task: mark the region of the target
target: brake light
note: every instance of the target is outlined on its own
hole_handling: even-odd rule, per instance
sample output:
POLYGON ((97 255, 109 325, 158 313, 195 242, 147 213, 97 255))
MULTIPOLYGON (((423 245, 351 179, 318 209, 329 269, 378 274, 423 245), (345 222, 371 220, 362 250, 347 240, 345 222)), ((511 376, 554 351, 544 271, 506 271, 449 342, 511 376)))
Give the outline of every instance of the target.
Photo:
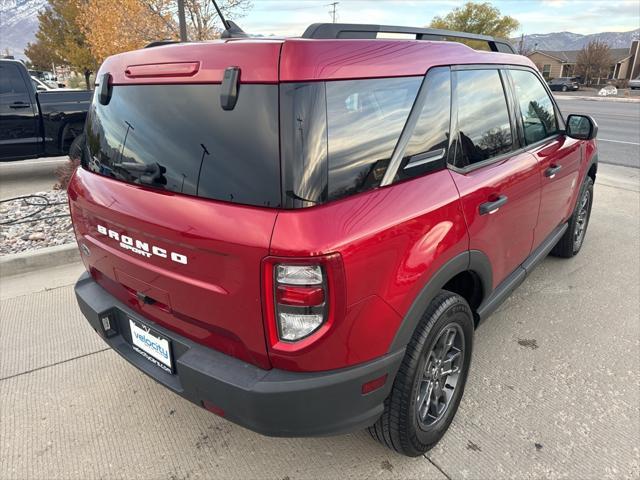
POLYGON ((129 65, 125 70, 125 76, 129 78, 141 78, 164 77, 174 77, 183 76, 187 77, 195 75, 198 71, 200 67, 200 62, 178 62, 174 63, 161 63, 149 64, 129 65))
POLYGON ((263 291, 265 307, 265 322, 272 347, 281 350, 290 351, 299 349, 314 341, 330 328, 337 313, 342 314, 344 307, 344 274, 340 254, 331 255, 299 259, 268 257, 263 264, 263 291))

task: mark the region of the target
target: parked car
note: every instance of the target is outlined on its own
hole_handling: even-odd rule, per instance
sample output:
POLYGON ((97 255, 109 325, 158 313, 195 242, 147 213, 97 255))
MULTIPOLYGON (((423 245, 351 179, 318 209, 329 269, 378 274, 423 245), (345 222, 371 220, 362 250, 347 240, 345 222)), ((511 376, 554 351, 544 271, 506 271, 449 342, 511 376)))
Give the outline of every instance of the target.
POLYGON ((46 71, 32 70, 28 70, 30 76, 38 79, 52 88, 60 87, 64 87, 64 85, 59 83, 57 78, 52 72, 46 71))
POLYGON ((58 87, 52 87, 36 77, 30 76, 33 85, 37 92, 58 91, 76 91, 81 89, 70 88, 58 87))
POLYGON ((67 153, 72 142, 82 131, 92 95, 92 91, 65 91, 61 89, 46 91, 38 91, 22 62, 14 60, 0 59, 0 161, 60 155, 67 153))
POLYGON ((628 86, 631 89, 640 89, 640 76, 637 77, 629 81, 628 86))
POLYGON ((561 91, 565 92, 570 90, 575 91, 579 90, 579 85, 577 77, 558 77, 549 81, 549 88, 554 91, 561 91))
POLYGON ((69 184, 70 209, 85 271, 74 287, 80 309, 100 337, 131 364, 177 394, 229 420, 266 435, 291 436, 329 435, 367 427, 375 439, 403 454, 417 456, 434 446, 450 426, 462 397, 470 365, 476 327, 496 309, 548 253, 568 258, 580 252, 589 220, 597 168, 596 123, 584 114, 564 117, 535 65, 503 41, 451 31, 447 36, 486 41, 493 52, 479 52, 457 42, 421 40, 443 32, 403 27, 315 24, 301 38, 281 40, 252 38, 166 45, 112 56, 99 68, 96 91, 87 121, 82 163, 69 184), (417 40, 375 39, 378 32, 414 33, 417 40))

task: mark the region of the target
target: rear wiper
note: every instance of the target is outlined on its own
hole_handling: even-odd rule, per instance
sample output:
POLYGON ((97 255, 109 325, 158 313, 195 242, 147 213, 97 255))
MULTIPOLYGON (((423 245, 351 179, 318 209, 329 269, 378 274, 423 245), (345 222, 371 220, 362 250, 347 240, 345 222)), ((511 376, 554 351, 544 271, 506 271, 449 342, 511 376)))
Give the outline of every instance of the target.
POLYGON ((135 162, 121 162, 114 165, 114 166, 122 168, 128 172, 132 172, 139 173, 138 179, 141 183, 149 185, 156 185, 160 184, 162 185, 166 184, 166 179, 163 174, 166 173, 166 168, 156 162, 149 164, 142 164, 135 162))

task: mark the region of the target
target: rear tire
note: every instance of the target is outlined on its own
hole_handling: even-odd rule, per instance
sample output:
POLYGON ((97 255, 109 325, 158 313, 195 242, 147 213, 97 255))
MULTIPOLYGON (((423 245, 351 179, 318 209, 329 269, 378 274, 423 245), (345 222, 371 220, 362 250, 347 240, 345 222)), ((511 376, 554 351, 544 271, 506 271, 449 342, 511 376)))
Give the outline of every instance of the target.
POLYGON ((562 92, 566 92, 568 89, 569 88, 565 85, 563 85, 562 88, 562 92))
POLYGON ((466 301, 459 295, 443 291, 429 305, 410 341, 390 394, 386 400, 384 412, 375 424, 368 429, 373 438, 399 453, 412 457, 421 455, 430 449, 443 437, 454 417, 463 394, 471 359, 474 328, 473 314, 466 301))
POLYGON ((590 217, 593 200, 593 180, 587 176, 579 193, 574 211, 569 221, 568 227, 564 235, 551 251, 551 255, 563 258, 570 258, 578 254, 583 245, 590 217))

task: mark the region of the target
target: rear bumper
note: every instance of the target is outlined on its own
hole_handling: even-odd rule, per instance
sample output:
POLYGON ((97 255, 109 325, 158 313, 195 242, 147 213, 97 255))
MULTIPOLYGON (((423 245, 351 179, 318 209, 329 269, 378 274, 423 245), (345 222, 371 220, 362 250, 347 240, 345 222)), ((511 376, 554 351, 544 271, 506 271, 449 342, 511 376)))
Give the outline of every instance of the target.
POLYGON ((117 300, 93 280, 88 274, 84 273, 75 285, 75 292, 80 309, 91 325, 114 350, 136 367, 166 387, 200 406, 206 401, 217 407, 225 418, 254 431, 270 436, 311 436, 336 434, 356 430, 373 424, 383 411, 383 403, 390 390, 404 353, 402 350, 351 368, 325 372, 302 373, 277 370, 263 370, 250 364, 195 343, 142 317, 117 300), (175 374, 167 373, 132 349, 128 317, 146 325, 171 340, 175 369, 175 374), (362 384, 388 374, 385 386, 366 395, 361 394, 362 384), (107 338, 99 319, 107 315, 116 327, 116 333, 107 338))

